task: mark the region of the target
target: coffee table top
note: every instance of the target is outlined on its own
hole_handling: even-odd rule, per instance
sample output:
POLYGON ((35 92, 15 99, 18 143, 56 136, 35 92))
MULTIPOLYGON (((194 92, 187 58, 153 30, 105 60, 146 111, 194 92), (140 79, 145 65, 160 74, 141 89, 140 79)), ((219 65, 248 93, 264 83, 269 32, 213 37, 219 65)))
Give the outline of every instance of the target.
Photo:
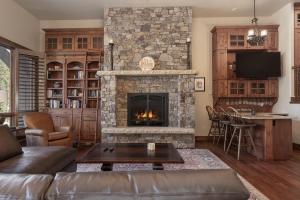
POLYGON ((165 143, 156 143, 155 150, 151 151, 147 150, 147 143, 117 143, 113 144, 105 143, 100 143, 94 145, 81 159, 77 160, 77 163, 137 163, 153 163, 157 164, 170 163, 184 163, 184 161, 173 144, 165 143), (113 152, 109 150, 113 148, 113 152))

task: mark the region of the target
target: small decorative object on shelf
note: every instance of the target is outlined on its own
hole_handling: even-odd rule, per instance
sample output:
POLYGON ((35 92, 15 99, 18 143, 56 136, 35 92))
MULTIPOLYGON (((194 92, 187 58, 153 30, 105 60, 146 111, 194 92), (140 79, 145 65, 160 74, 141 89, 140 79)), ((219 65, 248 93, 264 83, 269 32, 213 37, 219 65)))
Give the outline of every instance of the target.
POLYGON ((110 57, 111 65, 111 71, 114 70, 113 65, 113 53, 114 41, 111 39, 109 42, 110 49, 110 53, 111 59, 110 57))
POLYGON ((198 92, 205 92, 205 77, 196 77, 195 80, 195 91, 198 92))
POLYGON ((191 69, 191 65, 190 52, 191 39, 189 38, 188 37, 186 42, 187 46, 187 65, 188 67, 186 68, 191 69))
POLYGON ((155 149, 155 143, 148 143, 147 145, 147 149, 151 151, 154 151, 155 149))
POLYGON ((139 67, 140 67, 142 71, 148 71, 152 70, 155 66, 155 62, 153 58, 151 57, 146 57, 142 58, 139 62, 139 67))

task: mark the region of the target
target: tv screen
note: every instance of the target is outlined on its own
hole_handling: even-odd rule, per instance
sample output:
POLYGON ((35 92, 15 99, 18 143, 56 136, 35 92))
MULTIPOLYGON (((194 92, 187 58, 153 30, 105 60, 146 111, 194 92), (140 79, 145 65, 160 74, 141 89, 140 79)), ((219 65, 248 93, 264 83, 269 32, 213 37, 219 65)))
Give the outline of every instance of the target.
POLYGON ((280 77, 281 75, 281 57, 280 52, 244 52, 242 53, 237 53, 236 56, 236 73, 237 77, 242 78, 247 78, 264 79, 270 77, 280 77))

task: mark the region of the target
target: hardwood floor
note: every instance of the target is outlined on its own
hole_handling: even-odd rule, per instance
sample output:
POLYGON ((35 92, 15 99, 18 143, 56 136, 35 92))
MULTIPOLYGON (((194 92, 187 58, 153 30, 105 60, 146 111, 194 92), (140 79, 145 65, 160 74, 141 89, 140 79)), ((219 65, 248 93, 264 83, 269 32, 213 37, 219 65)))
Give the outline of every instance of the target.
POLYGON ((289 160, 285 161, 257 161, 255 157, 246 153, 242 153, 240 157, 240 161, 236 161, 236 152, 230 152, 229 154, 225 154, 221 146, 217 146, 207 142, 198 142, 196 145, 197 148, 205 148, 210 150, 232 168, 236 170, 239 174, 245 178, 254 186, 269 198, 272 200, 300 200, 300 150, 294 150, 293 154, 289 160))
MULTIPOLYGON (((216 146, 211 143, 207 142, 196 142, 196 148, 207 149, 211 151, 221 159, 232 168, 236 170, 239 174, 245 178, 254 186, 269 198, 272 200, 300 200, 300 150, 294 150, 293 154, 289 160, 285 161, 257 161, 255 157, 246 153, 242 153, 240 157, 240 161, 236 161, 236 152, 231 152, 228 154, 224 153, 222 146, 216 146)), ((81 157, 91 147, 79 147, 78 150, 77 158, 81 157)))

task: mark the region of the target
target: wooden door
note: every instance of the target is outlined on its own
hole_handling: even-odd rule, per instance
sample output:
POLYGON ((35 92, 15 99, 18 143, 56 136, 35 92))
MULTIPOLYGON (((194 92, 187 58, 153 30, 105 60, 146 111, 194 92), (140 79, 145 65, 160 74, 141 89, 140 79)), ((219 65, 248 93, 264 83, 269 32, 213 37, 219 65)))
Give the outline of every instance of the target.
POLYGON ((217 32, 217 37, 216 39, 217 43, 216 45, 217 49, 223 50, 227 49, 228 45, 228 33, 224 30, 225 31, 221 31, 217 32))
POLYGON ((247 81, 233 80, 229 80, 228 83, 228 97, 246 97, 247 95, 247 81))
POLYGON ((225 50, 220 50, 216 51, 215 58, 215 79, 219 80, 222 79, 227 79, 227 72, 228 68, 227 63, 227 51, 225 50))
POLYGON ((64 51, 74 51, 75 49, 75 43, 74 36, 72 35, 64 35, 61 37, 62 49, 64 51))
POLYGON ((295 66, 299 66, 300 64, 300 29, 295 29, 295 33, 294 38, 295 42, 294 43, 294 64, 295 66))
POLYGON ((252 81, 248 81, 248 96, 251 97, 263 97, 267 96, 269 92, 268 87, 268 81, 266 80, 254 80, 252 81))
POLYGON ((90 39, 89 35, 79 35, 75 36, 75 50, 80 51, 87 51, 89 47, 90 39))
POLYGON ((267 41, 266 39, 265 45, 266 47, 265 48, 269 50, 277 50, 278 48, 278 31, 272 30, 268 30, 267 41))
POLYGON ((247 38, 246 34, 244 30, 236 30, 234 31, 230 31, 228 34, 228 49, 232 50, 247 49, 247 38))
POLYGON ((72 126, 72 110, 70 109, 49 109, 48 112, 52 117, 54 125, 54 126, 56 129, 60 127, 67 126, 72 126))
POLYGON ((98 34, 93 34, 91 35, 90 36, 90 44, 89 49, 93 50, 98 51, 103 49, 104 43, 103 36, 102 36, 98 34))
POLYGON ((55 51, 60 50, 60 37, 57 35, 47 35, 45 39, 45 50, 48 51, 55 51))
POLYGON ((217 91, 217 96, 220 97, 227 97, 228 95, 228 89, 227 80, 218 80, 217 83, 217 89, 216 87, 217 91))
POLYGON ((83 113, 82 111, 81 122, 81 128, 80 135, 81 141, 87 141, 96 142, 96 140, 98 137, 98 133, 99 129, 97 121, 97 114, 98 114, 96 109, 84 109, 83 113))
POLYGON ((278 97, 278 89, 279 91, 278 84, 278 80, 269 80, 269 83, 268 96, 273 97, 278 97))

